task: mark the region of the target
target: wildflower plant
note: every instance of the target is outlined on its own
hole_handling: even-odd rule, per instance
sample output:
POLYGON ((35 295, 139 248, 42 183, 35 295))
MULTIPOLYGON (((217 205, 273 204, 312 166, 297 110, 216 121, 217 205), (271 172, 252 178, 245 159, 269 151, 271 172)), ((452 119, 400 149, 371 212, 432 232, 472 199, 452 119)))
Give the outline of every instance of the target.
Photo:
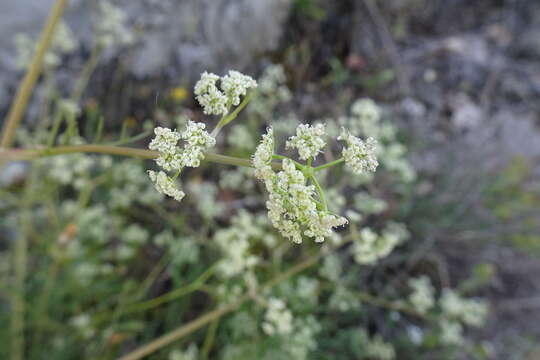
MULTIPOLYGON (((82 103, 83 93, 103 49, 130 46, 137 40, 124 12, 102 0, 97 5, 94 48, 71 94, 61 92, 54 86, 54 70, 77 43, 67 41, 69 32, 61 27, 50 51, 57 56, 46 69, 51 85, 43 122, 31 130, 21 129, 0 149, 0 160, 37 160, 25 169, 24 188, 16 181, 0 188, 1 233, 16 234, 14 263, 0 270, 0 281, 14 283, 10 326, 0 326, 1 358, 5 348, 20 358, 41 358, 44 347, 56 358, 142 358, 190 334, 189 342, 171 346, 163 356, 172 360, 204 358, 229 359, 289 359, 334 358, 336 348, 343 350, 342 358, 393 360, 413 345, 430 349, 427 335, 436 334, 440 345, 451 348, 466 344, 463 334, 468 327, 481 326, 488 312, 486 304, 447 288, 439 290, 426 275, 410 279, 405 287, 385 287, 387 271, 372 271, 368 268, 385 262, 385 270, 404 263, 391 252, 413 236, 396 215, 395 204, 405 201, 401 189, 416 178, 406 158, 406 148, 397 141, 397 128, 384 118, 384 111, 370 99, 355 100, 347 116, 301 123, 296 113, 279 108, 293 97, 282 65, 270 65, 258 80, 234 70, 220 76, 204 71, 192 92, 203 111, 180 118, 171 113, 135 134, 126 129, 116 142, 104 135, 101 112, 82 103), (392 338, 404 339, 398 325, 419 327, 413 340, 391 343, 392 338), (385 190, 385 182, 376 181, 380 170, 398 183, 399 189, 385 190), (152 133, 147 150, 123 145, 144 140, 152 133), (371 321, 373 308, 387 310, 382 321, 371 321), (31 266, 36 279, 25 278, 25 266, 31 266), (12 139, 25 148, 9 149, 12 139), (149 170, 145 158, 155 161, 155 169, 149 170), (69 331, 56 331, 63 320, 69 331), (205 334, 193 331, 208 326, 205 334), (213 168, 204 165, 209 162, 222 166, 213 168), (120 160, 115 155, 133 158, 120 160)), ((36 45, 20 40, 19 61, 28 65, 36 45)))

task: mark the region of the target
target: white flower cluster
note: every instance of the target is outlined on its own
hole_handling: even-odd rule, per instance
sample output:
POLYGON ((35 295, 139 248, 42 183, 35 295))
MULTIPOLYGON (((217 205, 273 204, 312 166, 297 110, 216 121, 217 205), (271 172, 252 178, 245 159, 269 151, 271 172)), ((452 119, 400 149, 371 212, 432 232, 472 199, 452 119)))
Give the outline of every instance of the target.
MULTIPOLYGON (((443 344, 455 346, 463 344, 465 340, 463 336, 463 325, 476 326, 483 326, 488 313, 488 305, 483 301, 472 299, 466 299, 462 297, 452 289, 444 288, 438 302, 440 309, 440 317, 439 321, 440 339, 443 344)), ((435 290, 427 276, 422 276, 409 280, 409 286, 414 290, 409 297, 409 301, 417 312, 421 314, 427 314, 427 312, 435 307, 435 290)))
POLYGON ((325 126, 322 124, 318 124, 314 126, 310 126, 309 124, 300 124, 296 130, 296 136, 290 137, 286 144, 286 148, 296 148, 298 151, 300 159, 305 160, 310 159, 314 159, 326 144, 322 137, 325 135, 325 126))
POLYGON ((361 230, 359 238, 355 240, 352 250, 353 252, 355 261, 360 264, 371 265, 375 263, 376 261, 389 255, 390 253, 399 243, 408 238, 408 232, 405 227, 401 224, 390 222, 379 236, 369 228, 365 228, 361 230))
POLYGON ((316 340, 316 336, 321 330, 321 326, 313 316, 308 316, 305 318, 296 318, 294 322, 294 332, 288 336, 286 340, 286 349, 290 359, 301 360, 308 360, 310 352, 315 351, 318 345, 316 340))
POLYGON ((346 219, 318 209, 317 202, 314 197, 316 188, 312 185, 306 185, 306 179, 303 173, 297 169, 293 161, 289 159, 282 160, 282 170, 276 173, 272 170, 271 163, 273 152, 273 132, 270 128, 255 152, 253 159, 253 163, 256 170, 255 175, 264 182, 269 195, 269 199, 266 204, 269 212, 269 217, 273 225, 285 237, 296 243, 302 243, 302 235, 314 238, 316 242, 323 242, 324 238, 331 235, 333 227, 341 226, 347 223, 346 219))
MULTIPOLYGON (((330 136, 337 136, 340 132, 340 127, 346 127, 352 134, 366 138, 372 138, 376 140, 377 144, 375 151, 379 163, 385 167, 386 169, 399 176, 401 180, 407 183, 415 179, 416 174, 406 157, 406 147, 397 141, 397 127, 388 121, 382 121, 382 112, 379 106, 371 99, 363 98, 355 101, 351 107, 351 116, 343 116, 334 121, 328 121, 327 127, 327 131, 330 136)), ((355 180, 360 180, 363 178, 359 177, 355 180)))
POLYGON ((132 44, 134 41, 134 36, 130 29, 126 26, 127 16, 123 10, 113 5, 109 1, 103 0, 99 2, 97 20, 95 24, 96 41, 99 46, 105 47, 112 46, 116 44, 123 46, 132 44))
POLYGON ((369 130, 375 127, 379 121, 381 117, 381 111, 379 107, 372 99, 366 98, 362 98, 355 101, 351 107, 351 113, 358 118, 361 128, 362 134, 373 136, 369 130))
POLYGON ((218 188, 214 183, 206 181, 190 181, 187 186, 190 194, 192 195, 195 206, 204 219, 213 219, 223 214, 226 208, 223 202, 218 199, 218 188))
POLYGON ((287 335, 291 333, 293 329, 293 319, 292 314, 287 308, 283 300, 276 298, 272 297, 268 299, 267 309, 265 314, 265 318, 262 324, 262 328, 264 332, 268 335, 287 335))
MULTIPOLYGON (((205 124, 188 121, 187 127, 182 133, 166 128, 158 127, 154 129, 155 136, 149 144, 149 149, 157 151, 159 155, 155 162, 166 171, 177 171, 178 173, 185 167, 196 167, 200 166, 200 162, 204 157, 204 152, 209 148, 215 146, 215 139, 205 131, 205 124), (182 149, 177 144, 180 139, 184 140, 184 145, 182 149)), ((148 171, 150 178, 155 185, 158 192, 168 195, 179 201, 186 195, 176 187, 175 180, 167 175, 164 171, 155 172, 148 171)))
POLYGON ((184 192, 177 188, 175 181, 164 172, 162 171, 157 172, 149 170, 148 173, 151 180, 154 184, 156 189, 158 192, 169 196, 173 198, 178 201, 180 201, 184 198, 185 194, 184 192))
POLYGON ((149 149, 158 151, 159 156, 156 160, 156 162, 159 166, 168 171, 177 170, 183 168, 182 153, 178 150, 177 144, 181 137, 181 136, 177 131, 162 127, 158 127, 154 129, 155 136, 149 144, 149 149))
POLYGON ((257 87, 257 82, 252 78, 237 71, 229 71, 228 75, 221 78, 219 76, 212 73, 205 72, 201 74, 201 78, 196 84, 194 90, 197 100, 202 107, 205 114, 210 115, 220 115, 224 116, 228 114, 230 107, 239 105, 241 96, 246 96, 248 89, 257 87), (220 80, 220 89, 216 84, 220 80))
POLYGON ((282 65, 269 65, 258 80, 257 92, 251 101, 247 111, 252 114, 267 121, 269 121, 275 117, 275 109, 280 103, 289 101, 291 97, 291 92, 286 84, 286 75, 282 65))
POLYGON ((337 139, 347 142, 347 146, 342 150, 342 155, 349 168, 356 174, 362 174, 368 172, 375 172, 378 165, 379 165, 376 156, 376 147, 377 141, 370 136, 365 142, 359 138, 354 136, 344 128, 341 135, 337 139))
POLYGON ((431 284, 430 279, 424 275, 419 277, 410 279, 408 282, 413 291, 409 297, 409 301, 413 306, 416 311, 421 314, 426 314, 430 309, 434 307, 435 303, 435 290, 431 284))
POLYGON ((463 326, 459 322, 446 319, 442 319, 439 324, 441 332, 440 339, 443 344, 450 345, 461 345, 465 341, 463 335, 463 326))
POLYGON ((218 267, 220 275, 226 278, 234 276, 250 269, 258 263, 259 259, 249 252, 250 245, 249 240, 249 235, 242 231, 242 229, 233 225, 233 226, 219 230, 214 237, 214 241, 218 244, 219 248, 222 252, 222 258, 218 267))
POLYGON ((464 324, 477 327, 483 325, 488 313, 488 307, 486 303, 482 301, 474 299, 466 299, 462 297, 454 291, 450 289, 443 289, 442 295, 440 299, 440 304, 444 315, 451 319, 462 321, 464 324))
POLYGON ((52 180, 62 185, 67 185, 71 184, 75 188, 79 190, 83 188, 89 183, 90 173, 91 169, 95 166, 95 161, 93 157, 83 154, 69 154, 67 155, 56 156, 47 159, 43 159, 44 166, 48 166, 47 176, 52 180))
POLYGON ((363 329, 358 329, 354 335, 354 339, 357 346, 364 350, 361 359, 394 360, 396 355, 394 347, 390 343, 386 343, 381 336, 377 334, 372 337, 363 329))
POLYGON ((254 153, 252 162, 255 169, 255 177, 261 180, 266 181, 266 179, 270 179, 274 174, 271 166, 272 158, 274 154, 274 134, 272 128, 268 128, 267 133, 262 136, 261 142, 256 149, 255 153, 254 153))
MULTIPOLYGON (((72 53, 77 49, 78 44, 70 28, 64 22, 60 22, 57 26, 50 46, 44 58, 44 67, 47 69, 51 69, 60 66, 61 56, 72 53)), ((15 37, 15 44, 17 51, 16 65, 19 69, 23 69, 29 66, 34 55, 36 44, 27 34, 17 34, 15 37)))
POLYGON ((355 310, 361 308, 361 303, 357 295, 352 292, 345 286, 341 285, 337 285, 329 300, 329 306, 331 309, 335 309, 341 312, 345 312, 355 310))

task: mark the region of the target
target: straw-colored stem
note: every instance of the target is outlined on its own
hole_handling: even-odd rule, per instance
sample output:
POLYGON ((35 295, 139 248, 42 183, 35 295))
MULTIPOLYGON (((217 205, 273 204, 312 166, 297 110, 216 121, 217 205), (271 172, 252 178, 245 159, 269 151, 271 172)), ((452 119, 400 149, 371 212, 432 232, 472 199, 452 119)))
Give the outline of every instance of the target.
MULTIPOLYGON (((143 149, 106 145, 97 145, 90 144, 84 145, 61 146, 50 148, 22 149, 16 149, 6 150, 0 149, 0 162, 6 160, 30 160, 43 157, 74 153, 99 153, 113 155, 133 157, 148 159, 152 159, 158 156, 158 152, 143 149)), ((248 159, 229 156, 212 153, 205 153, 205 161, 227 165, 241 166, 248 167, 252 167, 252 161, 248 159)), ((280 169, 281 165, 277 163, 273 164, 274 169, 280 169)))
POLYGON ((33 90, 41 72, 43 60, 52 41, 54 35, 55 29, 61 18, 64 10, 67 4, 67 0, 56 0, 42 33, 35 53, 29 68, 26 73, 16 93, 15 98, 10 108, 2 130, 2 135, 0 141, 0 148, 8 148, 13 145, 16 130, 23 116, 31 96, 33 90))
MULTIPOLYGON (((140 359, 173 342, 178 340, 187 335, 199 329, 234 311, 253 298, 249 290, 235 301, 210 312, 186 324, 167 334, 162 336, 126 355, 120 358, 120 360, 135 360, 140 359)), ((302 261, 288 270, 278 275, 263 285, 261 291, 268 290, 285 280, 301 272, 315 264, 321 258, 330 252, 322 248, 321 250, 302 261)))

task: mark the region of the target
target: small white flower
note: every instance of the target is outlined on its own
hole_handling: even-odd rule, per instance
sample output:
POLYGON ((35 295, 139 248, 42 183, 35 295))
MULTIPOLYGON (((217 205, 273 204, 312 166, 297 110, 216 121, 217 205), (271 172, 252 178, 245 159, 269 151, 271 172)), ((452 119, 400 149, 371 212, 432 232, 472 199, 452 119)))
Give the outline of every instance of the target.
POLYGON ((286 308, 285 303, 281 299, 273 298, 269 298, 267 310, 265 314, 265 319, 262 325, 263 331, 268 335, 287 335, 291 333, 293 329, 293 320, 291 312, 286 308))
POLYGON ((454 291, 450 289, 443 289, 442 295, 440 301, 441 308, 445 316, 463 321, 465 324, 473 326, 480 326, 483 324, 488 313, 488 308, 486 303, 475 299, 467 299, 463 298, 454 291))
POLYGON ((370 122, 378 122, 380 118, 380 109, 378 105, 371 99, 367 98, 362 98, 355 101, 351 108, 351 113, 357 116, 362 119, 365 119, 370 122))
POLYGON ((208 115, 226 115, 228 112, 227 96, 220 91, 217 86, 217 81, 219 80, 219 76, 212 73, 205 72, 201 75, 201 79, 196 84, 194 88, 194 92, 199 103, 203 108, 203 112, 208 115))
POLYGON ((409 300, 416 310, 421 314, 425 314, 434 306, 435 302, 434 296, 435 291, 428 277, 424 275, 417 278, 413 278, 408 281, 409 285, 413 290, 412 294, 409 296, 409 300))
POLYGON ((159 156, 156 160, 156 162, 159 166, 168 171, 181 169, 183 166, 183 160, 179 151, 177 144, 182 135, 170 129, 161 127, 154 128, 155 138, 149 143, 149 149, 154 150, 159 152, 159 156))
POLYGON ((289 159, 283 159, 282 164, 282 171, 275 173, 271 166, 274 149, 273 131, 270 127, 258 147, 253 157, 253 162, 256 177, 264 182, 270 197, 266 203, 269 217, 273 225, 282 235, 296 243, 302 243, 302 235, 314 238, 315 242, 323 242, 324 238, 332 235, 332 229, 347 223, 346 219, 329 213, 328 211, 319 209, 315 197, 315 186, 306 184, 306 179, 303 173, 297 169, 295 163, 289 159))
POLYGON ((402 241, 408 237, 408 233, 404 226, 390 221, 380 236, 367 227, 361 230, 359 239, 357 239, 353 245, 353 250, 355 261, 360 264, 373 265, 376 261, 389 255, 394 248, 402 241))
MULTIPOLYGON (((70 28, 64 22, 60 22, 55 30, 55 32, 49 49, 46 53, 44 59, 44 67, 51 69, 60 66, 61 56, 67 54, 74 52, 77 48, 78 44, 70 28)), ((15 43, 17 51, 16 63, 18 68, 23 69, 29 66, 33 58, 37 45, 27 34, 15 34, 15 43)))
POLYGON ((209 133, 205 131, 205 124, 201 123, 197 123, 190 120, 187 125, 186 130, 182 132, 181 137, 184 140, 186 144, 182 152, 182 161, 184 166, 192 167, 196 167, 200 166, 200 162, 204 157, 204 152, 215 145, 216 141, 209 133))
POLYGON ((342 134, 338 138, 338 140, 346 141, 347 145, 342 151, 342 155, 346 163, 353 172, 357 174, 362 174, 368 172, 375 172, 378 166, 378 162, 376 156, 376 140, 370 137, 365 142, 362 140, 352 135, 343 128, 342 134))
POLYGON ((321 151, 321 150, 326 144, 322 137, 325 135, 325 126, 322 124, 318 124, 314 126, 310 126, 309 124, 300 124, 296 130, 296 136, 290 137, 286 144, 286 148, 296 148, 298 151, 300 159, 305 160, 310 158, 314 159, 321 151))
POLYGON ((345 225, 349 222, 346 218, 326 213, 317 213, 310 218, 309 227, 304 233, 306 236, 314 238, 315 242, 324 242, 325 237, 330 237, 333 232, 333 228, 345 225))
POLYGON ((148 173, 151 180, 154 184, 157 191, 161 193, 169 196, 173 198, 178 201, 181 201, 186 194, 178 188, 177 188, 175 183, 173 179, 169 177, 166 173, 162 171, 157 172, 149 170, 148 173))
POLYGON ((458 345, 463 344, 464 340, 463 335, 463 327, 459 322, 447 320, 448 319, 443 319, 440 324, 441 334, 440 338, 442 343, 448 345, 458 345))
POLYGON ((127 20, 127 15, 122 9, 113 5, 109 1, 103 0, 98 4, 98 16, 95 25, 96 41, 100 46, 105 47, 112 46, 116 44, 123 46, 132 44, 134 41, 134 36, 130 29, 126 26, 127 20))
POLYGON ((274 154, 274 144, 273 129, 268 127, 266 134, 262 136, 261 142, 256 149, 252 159, 253 165, 255 169, 255 176, 259 179, 265 181, 270 180, 274 174, 271 167, 272 157, 274 154))
POLYGON ((240 100, 241 96, 245 96, 248 89, 257 87, 257 82, 252 78, 237 71, 229 71, 228 75, 224 76, 221 80, 221 88, 227 97, 229 104, 236 106, 240 104, 240 100))

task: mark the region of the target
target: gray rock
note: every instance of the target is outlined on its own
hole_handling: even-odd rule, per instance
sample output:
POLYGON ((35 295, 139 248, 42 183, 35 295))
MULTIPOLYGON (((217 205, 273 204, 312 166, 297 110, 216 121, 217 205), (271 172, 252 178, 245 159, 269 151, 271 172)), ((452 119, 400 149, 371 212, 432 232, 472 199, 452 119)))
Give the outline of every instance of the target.
MULTIPOLYGON (((282 25, 288 15, 291 0, 141 0, 120 0, 112 2, 121 7, 128 15, 130 23, 136 30, 137 43, 130 52, 129 71, 136 77, 152 78, 168 74, 174 74, 193 81, 203 69, 222 73, 228 69, 246 70, 260 54, 275 48, 282 33, 282 25)), ((0 95, 15 85, 20 73, 15 69, 13 40, 16 33, 24 32, 37 37, 54 1, 50 0, 0 1, 0 95)), ((79 0, 71 0, 65 15, 65 19, 85 49, 91 49, 93 40, 91 26, 92 17, 96 3, 79 0)), ((123 49, 114 49, 105 54, 106 59, 115 58, 123 49)), ((6 101, 4 96, 0 101, 0 108, 5 107, 6 101)), ((76 71, 64 69, 61 71, 76 71)))

